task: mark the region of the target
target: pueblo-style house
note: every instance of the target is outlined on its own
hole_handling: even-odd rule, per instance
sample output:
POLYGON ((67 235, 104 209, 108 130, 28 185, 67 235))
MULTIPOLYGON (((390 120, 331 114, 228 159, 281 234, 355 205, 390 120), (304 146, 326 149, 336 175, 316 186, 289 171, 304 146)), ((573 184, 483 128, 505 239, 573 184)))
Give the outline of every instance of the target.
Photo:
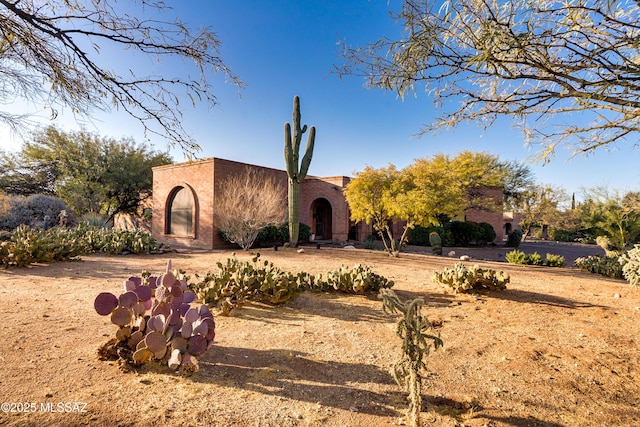
MULTIPOLYGON (((216 225, 216 199, 224 190, 221 184, 230 176, 244 172, 246 168, 251 168, 267 177, 272 177, 277 184, 285 188, 285 197, 282 202, 283 210, 287 207, 286 192, 288 177, 285 171, 216 158, 209 158, 202 160, 162 166, 153 168, 153 202, 152 233, 159 240, 172 245, 203 249, 211 249, 226 246, 216 225)), ((327 177, 307 176, 300 186, 300 222, 309 225, 316 241, 332 242, 336 244, 363 240, 372 233, 372 226, 362 223, 353 223, 350 219, 349 207, 343 194, 343 190, 351 178, 343 176, 327 177)), ((491 223, 497 234, 497 240, 501 241, 504 236, 502 212, 495 212, 468 210, 465 214, 465 220, 491 223)), ((488 188, 487 194, 502 206, 502 188, 488 188)), ((394 224, 394 234, 401 229, 401 224, 394 224)))

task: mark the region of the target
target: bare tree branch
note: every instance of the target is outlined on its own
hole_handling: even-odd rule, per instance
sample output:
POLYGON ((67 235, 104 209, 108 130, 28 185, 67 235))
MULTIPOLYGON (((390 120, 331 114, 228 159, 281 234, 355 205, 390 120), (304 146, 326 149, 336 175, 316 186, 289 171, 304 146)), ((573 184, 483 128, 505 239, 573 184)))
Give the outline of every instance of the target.
POLYGON ((449 0, 444 2, 432 0, 404 0, 402 7, 394 16, 406 29, 400 40, 383 39, 362 48, 344 47, 344 64, 335 68, 340 76, 353 75, 365 77, 369 87, 393 91, 403 96, 422 87, 433 97, 437 106, 450 108, 423 129, 420 134, 469 122, 490 126, 500 116, 511 116, 523 130, 527 141, 542 144, 541 158, 548 161, 561 143, 573 143, 576 153, 588 152, 621 140, 635 138, 640 127, 640 7, 638 2, 580 0, 568 2, 549 0, 449 0))
POLYGON ((273 178, 268 178, 264 174, 246 167, 242 173, 228 177, 222 182, 220 195, 216 197, 216 225, 225 235, 228 241, 238 244, 244 250, 250 249, 260 231, 267 226, 279 224, 286 220, 286 188, 278 185, 273 178))
MULTIPOLYGON (((195 154, 200 148, 182 125, 182 113, 179 103, 181 97, 186 95, 193 103, 204 102, 211 106, 218 104, 209 77, 211 72, 222 74, 226 80, 239 87, 245 85, 224 63, 220 57, 220 42, 210 29, 191 30, 179 20, 169 21, 150 19, 142 20, 116 8, 114 0, 59 0, 47 3, 36 0, 0 0, 0 102, 9 104, 16 99, 44 101, 55 117, 60 106, 67 106, 76 114, 88 116, 93 109, 108 111, 113 108, 121 108, 142 123, 146 133, 162 136, 172 144, 177 144, 189 155, 195 154), (102 49, 113 48, 130 50, 160 61, 164 58, 179 58, 191 61, 198 74, 196 78, 182 75, 168 76, 169 67, 163 68, 163 76, 145 75, 146 70, 119 71, 99 56, 102 49)), ((159 15, 171 9, 163 3, 144 0, 129 1, 129 6, 142 8, 143 15, 159 15)), ((21 117, 8 113, 2 113, 0 120, 16 128, 22 122, 21 117)))

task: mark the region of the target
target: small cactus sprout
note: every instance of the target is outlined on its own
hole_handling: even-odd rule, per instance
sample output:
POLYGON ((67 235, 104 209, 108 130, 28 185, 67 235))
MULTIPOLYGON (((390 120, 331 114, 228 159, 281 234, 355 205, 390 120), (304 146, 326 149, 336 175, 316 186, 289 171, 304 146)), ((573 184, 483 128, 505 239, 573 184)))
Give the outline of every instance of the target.
POLYGON ((197 358, 212 346, 215 335, 215 323, 211 311, 205 306, 191 306, 196 297, 193 291, 188 290, 186 276, 178 270, 172 270, 170 261, 165 272, 156 278, 145 272, 141 277, 131 277, 123 282, 123 293, 118 296, 107 292, 99 293, 94 302, 94 308, 99 315, 105 316, 110 315, 111 322, 118 326, 116 336, 99 349, 99 355, 102 359, 119 358, 125 367, 136 367, 153 360, 166 361, 171 369, 178 370, 185 375, 189 375, 197 371, 199 366, 197 358))
POLYGON ((437 255, 442 255, 442 241, 440 235, 436 232, 434 231, 429 234, 429 241, 432 248, 432 252, 437 255))

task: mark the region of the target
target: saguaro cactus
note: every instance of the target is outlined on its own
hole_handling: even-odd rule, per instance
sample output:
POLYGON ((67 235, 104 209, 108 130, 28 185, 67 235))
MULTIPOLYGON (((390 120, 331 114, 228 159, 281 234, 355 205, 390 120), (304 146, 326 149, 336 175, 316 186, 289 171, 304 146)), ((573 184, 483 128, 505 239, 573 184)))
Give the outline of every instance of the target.
POLYGON ((293 136, 290 123, 285 123, 284 128, 284 133, 285 145, 284 154, 288 176, 288 213, 289 235, 289 242, 292 247, 296 246, 298 242, 299 230, 299 184, 303 181, 306 176, 312 157, 316 131, 314 126, 310 127, 307 141, 306 150, 301 162, 299 166, 299 151, 303 133, 308 129, 306 124, 301 128, 300 122, 301 118, 299 97, 295 95, 293 105, 293 136))

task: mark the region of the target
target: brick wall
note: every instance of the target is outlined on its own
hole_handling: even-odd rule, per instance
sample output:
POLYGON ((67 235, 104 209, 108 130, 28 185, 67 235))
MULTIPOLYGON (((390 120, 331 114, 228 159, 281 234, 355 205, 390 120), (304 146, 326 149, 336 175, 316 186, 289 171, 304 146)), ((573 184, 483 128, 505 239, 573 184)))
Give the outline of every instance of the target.
POLYGON ((492 225, 496 233, 496 241, 501 242, 504 238, 503 203, 503 187, 488 187, 482 190, 482 194, 490 199, 494 202, 490 210, 468 209, 465 213, 465 218, 467 221, 482 222, 486 222, 492 225))
POLYGON ((335 242, 343 242, 347 241, 350 226, 348 205, 343 194, 343 189, 348 181, 347 177, 340 176, 323 178, 313 177, 307 177, 301 186, 300 205, 300 221, 310 226, 312 234, 316 234, 316 221, 314 217, 314 204, 320 199, 324 199, 329 202, 331 209, 331 240, 335 242))
MULTIPOLYGON (((284 196, 281 202, 283 210, 287 211, 287 195, 288 177, 286 171, 215 158, 211 158, 198 161, 162 166, 153 169, 153 209, 152 232, 159 241, 178 246, 208 249, 227 246, 220 236, 219 229, 216 225, 216 197, 220 197, 224 190, 224 182, 226 178, 243 173, 247 167, 274 179, 284 190, 284 196), (167 231, 168 205, 173 194, 180 187, 189 188, 194 200, 193 231, 189 236, 169 235, 167 231)), ((338 242, 347 241, 349 227, 348 206, 341 191, 349 178, 343 177, 330 177, 326 178, 308 177, 300 186, 300 221, 310 226, 313 234, 315 225, 313 218, 314 203, 319 199, 326 199, 331 207, 331 222, 332 240, 338 242)))
POLYGON ((207 249, 212 248, 214 239, 213 230, 213 195, 214 159, 205 159, 205 160, 169 165, 153 168, 153 204, 152 233, 159 241, 173 245, 207 249), (194 211, 192 221, 192 234, 188 236, 179 236, 167 234, 166 223, 168 204, 170 198, 178 187, 188 188, 193 198, 194 211))

